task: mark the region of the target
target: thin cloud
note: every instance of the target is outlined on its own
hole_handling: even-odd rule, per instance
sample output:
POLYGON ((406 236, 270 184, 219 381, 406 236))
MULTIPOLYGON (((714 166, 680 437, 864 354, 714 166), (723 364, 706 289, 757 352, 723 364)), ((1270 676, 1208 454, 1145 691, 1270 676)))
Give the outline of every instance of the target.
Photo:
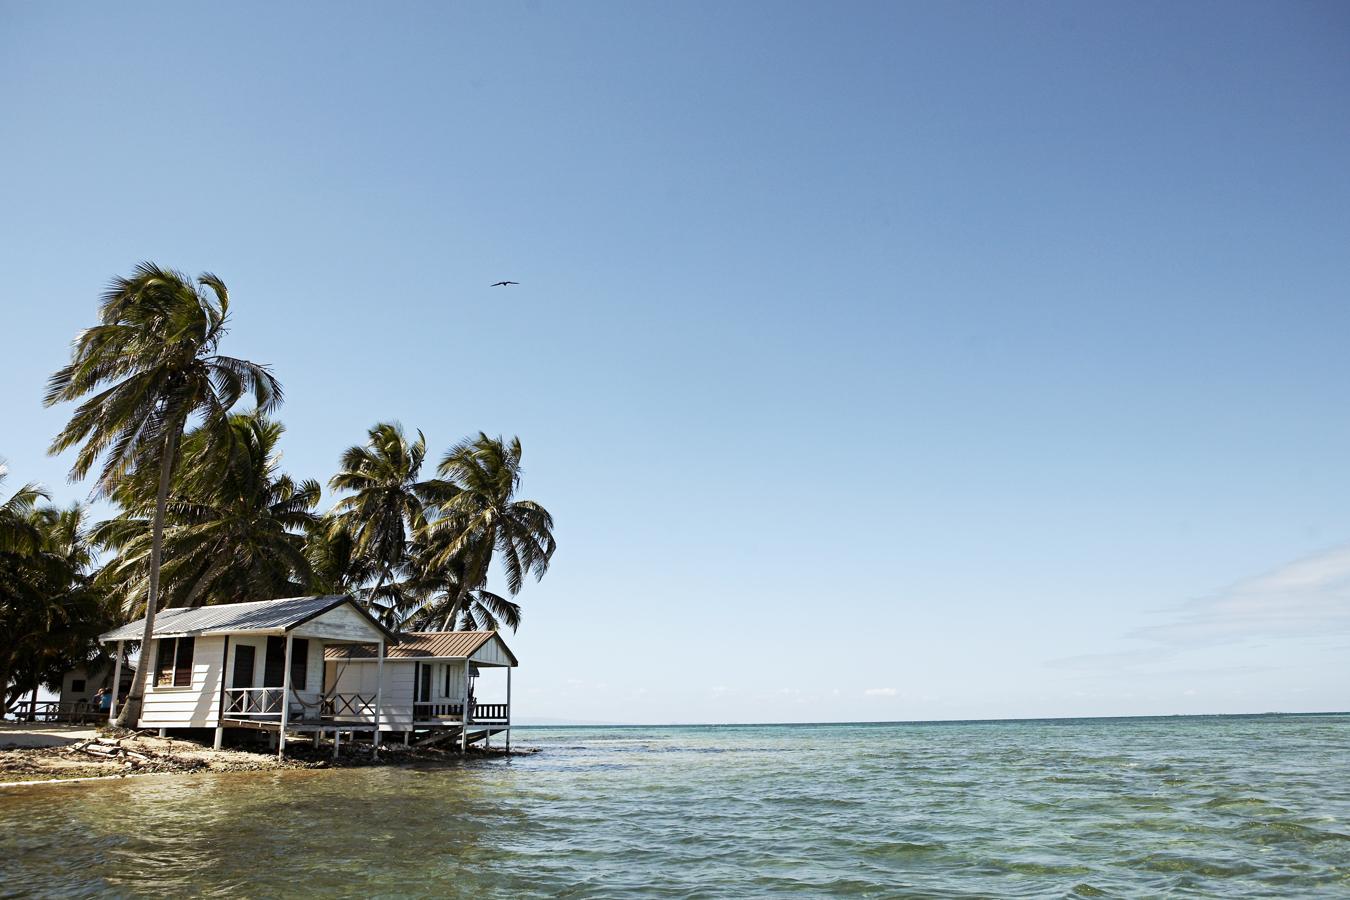
POLYGON ((1350 632, 1350 546, 1343 546, 1286 565, 1264 575, 1241 581, 1218 593, 1189 602, 1180 609, 1172 621, 1136 629, 1130 636, 1176 646, 1228 643, 1254 638, 1319 636, 1350 632))
POLYGON ((865 696, 893 697, 898 694, 897 689, 890 687, 867 688, 863 692, 865 696))
POLYGON ((1118 652, 1076 655, 1048 661, 1051 667, 1082 670, 1143 670, 1174 659, 1187 650, 1266 639, 1320 637, 1350 633, 1350 545, 1344 545, 1285 565, 1267 573, 1237 582, 1218 592, 1192 600, 1172 610, 1164 622, 1135 629, 1125 636, 1148 644, 1118 652))

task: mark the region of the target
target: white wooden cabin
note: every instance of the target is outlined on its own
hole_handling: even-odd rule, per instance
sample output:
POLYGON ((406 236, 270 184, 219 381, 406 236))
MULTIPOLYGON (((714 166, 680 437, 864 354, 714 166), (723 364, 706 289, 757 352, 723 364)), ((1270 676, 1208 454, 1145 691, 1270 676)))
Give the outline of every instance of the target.
MULTIPOLYGON (((96 696, 99 690, 106 690, 112 687, 113 665, 106 663, 102 665, 91 663, 64 673, 59 692, 58 709, 62 718, 79 718, 96 715, 99 711, 96 706, 96 696)), ((129 691, 134 670, 131 666, 121 667, 119 689, 124 696, 129 691)))
MULTIPOLYGON (((325 690, 325 656, 332 648, 353 644, 371 647, 372 669, 382 668, 386 646, 399 640, 348 596, 312 596, 194 608, 168 608, 157 613, 150 647, 142 649, 141 664, 151 667, 136 727, 161 730, 214 728, 217 748, 227 727, 274 732, 279 750, 284 750, 287 732, 310 732, 316 739, 331 731, 336 749, 342 733, 369 732, 378 745, 383 702, 377 678, 368 691, 325 690)), ((143 638, 143 618, 100 636, 100 642, 117 644, 116 660, 120 667, 124 642, 143 638)), ((112 716, 116 716, 119 695, 114 694, 112 716)))
MULTIPOLYGON (((389 646, 384 662, 382 731, 400 733, 407 743, 415 737, 437 739, 447 736, 459 738, 463 746, 504 732, 507 750, 510 745, 510 709, 511 671, 519 662, 497 631, 465 632, 413 632, 400 634, 398 644, 389 646), (499 667, 506 669, 506 694, 496 702, 485 702, 474 694, 480 668, 499 667)), ((340 692, 370 693, 377 683, 377 655, 375 646, 350 644, 330 647, 325 654, 325 683, 340 692)))

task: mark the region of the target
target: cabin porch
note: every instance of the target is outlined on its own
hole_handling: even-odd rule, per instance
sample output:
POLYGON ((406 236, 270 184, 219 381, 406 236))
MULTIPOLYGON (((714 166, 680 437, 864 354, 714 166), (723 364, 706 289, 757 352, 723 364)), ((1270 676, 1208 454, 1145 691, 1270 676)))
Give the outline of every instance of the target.
POLYGON ((464 749, 480 741, 490 745, 493 738, 504 734, 504 746, 510 749, 511 705, 511 679, 516 660, 497 632, 413 632, 401 634, 398 644, 389 646, 382 679, 377 673, 377 647, 368 644, 329 649, 325 654, 325 685, 330 691, 368 693, 379 683, 384 687, 383 729, 391 740, 422 744, 454 740, 464 749))

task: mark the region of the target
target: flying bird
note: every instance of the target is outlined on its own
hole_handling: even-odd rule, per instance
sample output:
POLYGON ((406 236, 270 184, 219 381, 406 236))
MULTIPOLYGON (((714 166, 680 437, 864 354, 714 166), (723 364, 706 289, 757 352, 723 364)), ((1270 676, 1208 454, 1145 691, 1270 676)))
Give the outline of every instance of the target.
POLYGON ((518 282, 510 281, 500 281, 489 286, 499 286, 518 285, 518 282))

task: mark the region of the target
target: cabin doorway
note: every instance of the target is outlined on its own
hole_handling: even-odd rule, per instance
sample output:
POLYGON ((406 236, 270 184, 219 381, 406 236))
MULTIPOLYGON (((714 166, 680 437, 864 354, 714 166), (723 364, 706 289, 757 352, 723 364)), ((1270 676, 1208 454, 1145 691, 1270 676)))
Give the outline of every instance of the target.
POLYGON ((255 660, 256 660, 255 649, 252 645, 240 644, 235 647, 234 662, 231 681, 231 688, 252 688, 254 684, 255 660))
MULTIPOLYGON (((267 640, 264 670, 263 687, 272 688, 282 688, 285 683, 287 638, 279 636, 269 636, 267 640)), ((290 686, 292 690, 302 691, 307 689, 308 654, 308 639, 293 639, 291 643, 290 686)))
POLYGON ((417 694, 416 701, 424 703, 431 701, 432 674, 432 665, 426 664, 418 663, 417 694))

